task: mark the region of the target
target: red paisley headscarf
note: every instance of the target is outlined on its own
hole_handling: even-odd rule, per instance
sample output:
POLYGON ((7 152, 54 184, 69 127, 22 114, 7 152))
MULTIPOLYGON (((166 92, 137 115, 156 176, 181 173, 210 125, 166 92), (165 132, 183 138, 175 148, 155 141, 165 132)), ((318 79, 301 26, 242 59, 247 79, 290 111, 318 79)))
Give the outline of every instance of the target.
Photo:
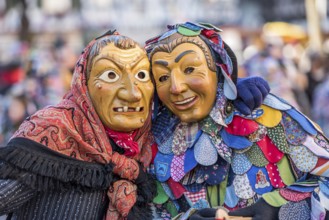
POLYGON ((138 143, 140 153, 132 159, 113 151, 104 127, 92 104, 91 100, 88 93, 86 76, 88 57, 92 47, 96 42, 108 37, 122 37, 116 33, 110 36, 106 35, 100 38, 95 39, 89 43, 80 56, 76 65, 74 72, 70 91, 65 95, 60 103, 54 106, 50 106, 39 111, 24 121, 13 137, 24 137, 40 143, 55 151, 68 156, 73 157, 79 160, 104 164, 113 163, 114 167, 113 172, 123 179, 116 182, 110 188, 108 194, 110 200, 110 204, 107 213, 106 219, 120 219, 126 217, 136 200, 136 187, 131 181, 135 180, 139 174, 139 167, 137 161, 141 161, 145 167, 149 165, 152 156, 150 144, 145 143, 148 137, 150 128, 151 112, 143 127, 135 131, 134 141, 138 143))

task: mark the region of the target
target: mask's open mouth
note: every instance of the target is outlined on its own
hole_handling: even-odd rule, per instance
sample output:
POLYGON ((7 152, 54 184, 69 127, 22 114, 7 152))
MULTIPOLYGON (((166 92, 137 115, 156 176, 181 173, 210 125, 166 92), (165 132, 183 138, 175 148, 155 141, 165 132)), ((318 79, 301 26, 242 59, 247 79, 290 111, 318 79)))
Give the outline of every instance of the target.
POLYGON ((114 112, 142 112, 144 108, 145 107, 132 107, 125 106, 121 107, 117 107, 113 108, 114 112))
POLYGON ((174 104, 177 105, 184 105, 194 101, 196 98, 196 96, 195 96, 188 98, 181 101, 175 101, 174 104))

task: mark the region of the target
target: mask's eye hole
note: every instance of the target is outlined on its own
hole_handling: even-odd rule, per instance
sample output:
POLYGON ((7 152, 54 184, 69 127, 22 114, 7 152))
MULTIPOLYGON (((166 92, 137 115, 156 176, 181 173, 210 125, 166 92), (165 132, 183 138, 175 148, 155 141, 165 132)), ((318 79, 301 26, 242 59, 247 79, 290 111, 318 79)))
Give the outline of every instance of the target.
POLYGON ((190 74, 196 69, 193 67, 187 67, 184 71, 185 74, 190 74))
POLYGON ((143 70, 139 71, 139 72, 135 74, 135 78, 139 80, 140 81, 145 82, 149 80, 150 80, 150 76, 148 71, 144 70, 143 70))
POLYGON ((164 82, 168 80, 169 78, 169 76, 168 75, 164 75, 160 77, 159 78, 159 82, 164 82))
POLYGON ((111 70, 107 70, 109 71, 105 71, 99 76, 99 80, 100 79, 106 82, 116 82, 119 78, 119 76, 115 71, 111 70))

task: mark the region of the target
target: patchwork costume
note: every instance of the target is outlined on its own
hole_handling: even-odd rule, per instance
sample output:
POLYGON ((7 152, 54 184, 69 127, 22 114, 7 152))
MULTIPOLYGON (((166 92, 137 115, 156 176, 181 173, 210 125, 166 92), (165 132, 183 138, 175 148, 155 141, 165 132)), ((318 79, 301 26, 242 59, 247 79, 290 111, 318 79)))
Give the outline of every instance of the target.
POLYGON ((157 148, 154 160, 154 170, 157 180, 157 195, 153 201, 156 205, 159 216, 163 219, 169 219, 179 214, 180 219, 187 219, 195 210, 211 207, 224 206, 232 215, 247 216, 257 216, 257 214, 241 208, 252 207, 259 211, 267 205, 275 211, 274 219, 320 219, 329 218, 329 143, 322 130, 318 126, 288 103, 280 98, 272 94, 268 95, 261 106, 247 115, 242 113, 233 107, 232 102, 237 96, 237 91, 234 84, 236 76, 236 62, 232 53, 219 34, 220 30, 211 24, 187 22, 183 24, 170 25, 167 32, 148 41, 146 47, 151 59, 154 54, 154 48, 175 41, 180 42, 181 38, 186 38, 198 36, 208 45, 216 62, 218 82, 216 100, 209 115, 200 121, 188 123, 182 121, 165 107, 160 105, 152 130, 157 148), (259 206, 261 201, 265 206, 259 206))
POLYGON ((89 43, 82 53, 75 67, 71 89, 58 105, 44 108, 25 120, 6 146, 0 149, 0 215, 7 213, 15 219, 123 219, 129 217, 133 219, 152 219, 152 213, 149 204, 155 194, 155 183, 142 168, 148 166, 151 160, 151 150, 150 145, 147 141, 150 127, 150 113, 145 125, 131 133, 115 132, 103 125, 95 110, 88 93, 86 71, 91 48, 96 42, 105 38, 113 37, 116 33, 110 32, 89 43), (128 156, 124 152, 130 147, 126 145, 133 145, 132 150, 128 156), (121 142, 126 143, 125 148, 120 147, 121 142))

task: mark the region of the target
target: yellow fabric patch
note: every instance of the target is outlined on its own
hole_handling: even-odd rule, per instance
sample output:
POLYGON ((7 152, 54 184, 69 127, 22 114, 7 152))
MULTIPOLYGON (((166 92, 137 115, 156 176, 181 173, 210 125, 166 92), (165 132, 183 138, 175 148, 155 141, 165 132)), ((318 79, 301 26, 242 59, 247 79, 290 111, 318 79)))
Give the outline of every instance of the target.
POLYGON ((256 119, 255 120, 259 123, 267 127, 273 127, 277 126, 280 122, 282 118, 282 113, 278 110, 272 108, 262 104, 260 108, 264 110, 264 111, 263 115, 256 119))

